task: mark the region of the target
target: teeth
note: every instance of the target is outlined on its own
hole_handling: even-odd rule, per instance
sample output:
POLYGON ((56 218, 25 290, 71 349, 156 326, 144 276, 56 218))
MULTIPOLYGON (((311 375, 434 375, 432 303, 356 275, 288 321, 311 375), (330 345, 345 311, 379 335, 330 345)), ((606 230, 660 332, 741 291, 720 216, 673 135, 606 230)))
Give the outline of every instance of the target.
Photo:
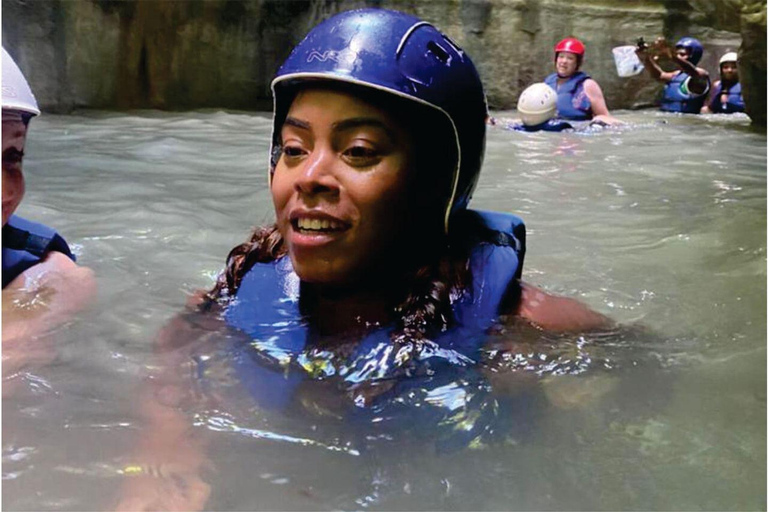
POLYGON ((299 218, 297 221, 297 225, 299 229, 308 230, 336 230, 342 228, 342 224, 328 219, 313 219, 299 218))

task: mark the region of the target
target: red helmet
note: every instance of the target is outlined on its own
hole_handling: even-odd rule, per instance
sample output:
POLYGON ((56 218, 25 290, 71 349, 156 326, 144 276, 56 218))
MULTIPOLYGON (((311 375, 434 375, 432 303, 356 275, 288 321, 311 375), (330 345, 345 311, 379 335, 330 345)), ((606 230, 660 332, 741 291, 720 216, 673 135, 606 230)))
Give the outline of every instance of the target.
POLYGON ((582 42, 575 38, 571 37, 564 39, 557 43, 554 49, 555 53, 556 54, 560 52, 568 52, 573 53, 582 58, 585 52, 585 47, 582 42))

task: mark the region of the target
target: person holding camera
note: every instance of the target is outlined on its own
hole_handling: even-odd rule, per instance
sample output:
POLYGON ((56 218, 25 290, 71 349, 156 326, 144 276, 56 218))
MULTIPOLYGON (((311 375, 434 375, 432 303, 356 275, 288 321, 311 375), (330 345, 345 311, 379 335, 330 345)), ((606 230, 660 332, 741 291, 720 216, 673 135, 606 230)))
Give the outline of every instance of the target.
POLYGON ((696 66, 703 54, 703 46, 697 39, 690 37, 684 37, 675 44, 674 50, 664 38, 659 38, 648 47, 642 40, 638 41, 636 52, 638 57, 653 78, 665 84, 660 109, 669 112, 692 113, 696 114, 700 113, 710 89, 710 82, 709 73, 704 69, 696 66), (664 58, 674 64, 678 69, 671 71, 665 71, 656 63, 659 58, 664 58))

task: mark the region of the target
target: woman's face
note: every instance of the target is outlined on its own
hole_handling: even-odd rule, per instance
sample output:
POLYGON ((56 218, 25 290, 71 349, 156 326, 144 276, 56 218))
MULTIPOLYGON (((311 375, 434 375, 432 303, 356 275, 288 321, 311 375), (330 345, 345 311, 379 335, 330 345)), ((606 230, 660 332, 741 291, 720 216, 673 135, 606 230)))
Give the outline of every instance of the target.
POLYGON ((24 194, 24 180, 22 172, 22 164, 27 131, 27 126, 22 120, 21 114, 14 112, 8 113, 4 111, 2 121, 2 221, 3 227, 18 206, 24 194))
POLYGON ((303 90, 294 99, 281 130, 282 150, 272 178, 272 192, 279 231, 284 239, 296 273, 305 282, 336 285, 346 285, 371 276, 370 272, 382 274, 398 255, 394 250, 417 223, 409 215, 409 170, 412 160, 412 149, 409 135, 387 112, 348 93, 319 88, 303 90))
POLYGON ((569 52, 558 52, 556 59, 556 70, 558 75, 562 77, 568 77, 572 75, 577 71, 578 65, 578 58, 576 54, 569 52))
POLYGON ((721 79, 728 81, 738 81, 738 70, 737 63, 733 62, 726 62, 721 65, 721 79))

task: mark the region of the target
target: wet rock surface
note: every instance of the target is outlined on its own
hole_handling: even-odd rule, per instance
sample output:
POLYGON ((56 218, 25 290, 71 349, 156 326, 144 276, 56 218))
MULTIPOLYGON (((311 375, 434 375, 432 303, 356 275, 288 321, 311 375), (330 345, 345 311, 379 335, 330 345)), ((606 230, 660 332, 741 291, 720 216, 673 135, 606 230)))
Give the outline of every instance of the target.
POLYGON ((656 103, 662 87, 644 74, 629 79, 617 76, 610 48, 633 43, 640 35, 649 41, 661 34, 673 40, 687 34, 703 40, 705 52, 701 65, 717 76, 717 59, 728 50, 740 50, 744 93, 753 121, 765 125, 766 27, 765 0, 575 0, 566 3, 553 0, 367 0, 218 0, 194 1, 46 0, 42 1, 4 0, 2 42, 25 72, 44 110, 67 111, 77 107, 186 109, 195 108, 270 109, 269 81, 292 47, 317 22, 339 11, 366 6, 393 8, 412 13, 435 23, 469 52, 483 76, 491 108, 513 109, 523 88, 553 72, 553 45, 567 35, 581 38, 588 47, 583 69, 601 84, 610 109, 649 107, 656 103))

